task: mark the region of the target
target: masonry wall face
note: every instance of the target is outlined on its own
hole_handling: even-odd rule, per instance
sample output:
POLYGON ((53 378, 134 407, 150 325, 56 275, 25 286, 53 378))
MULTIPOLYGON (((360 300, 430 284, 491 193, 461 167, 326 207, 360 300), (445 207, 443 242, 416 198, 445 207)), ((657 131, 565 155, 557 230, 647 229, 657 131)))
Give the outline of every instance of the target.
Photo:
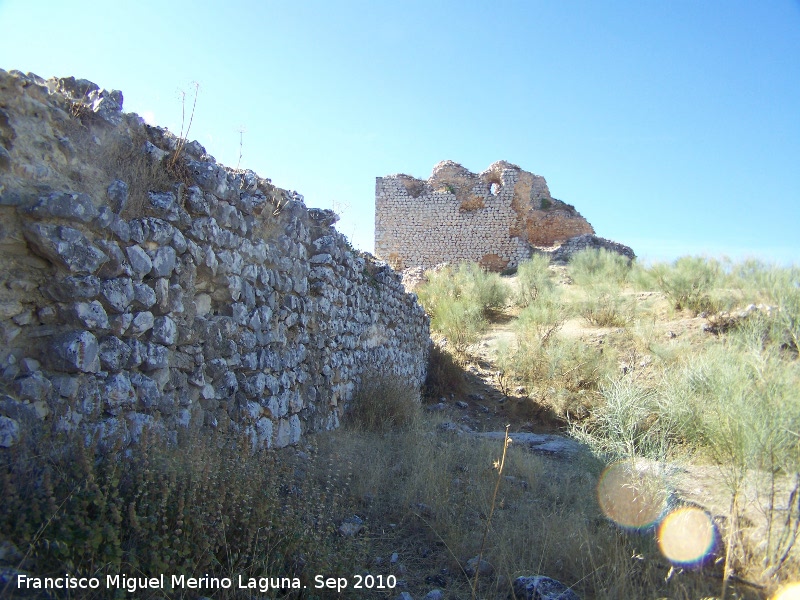
POLYGON ((573 208, 551 197, 544 178, 534 175, 506 162, 495 163, 485 172, 477 175, 450 161, 446 161, 436 166, 430 180, 422 181, 403 175, 376 178, 375 245, 376 255, 398 269, 417 267, 429 268, 443 262, 479 262, 488 269, 499 270, 513 266, 530 257, 533 246, 547 246, 584 233, 592 233, 593 229, 573 208))
MULTIPOLYGON (((345 407, 364 377, 393 375, 419 387, 425 378, 429 340, 428 320, 414 295, 405 293, 397 274, 368 255, 358 255, 331 225, 335 218, 330 212, 306 208, 299 195, 281 190, 249 171, 234 172, 217 164, 196 141, 185 148, 189 181, 148 193, 145 205, 132 216, 128 182, 88 162, 112 144, 146 130, 138 116, 121 114, 121 93, 95 89, 75 91, 75 83, 0 71, 0 340, 0 375, 7 394, 0 396, 0 445, 13 445, 39 420, 54 420, 62 429, 86 428, 107 443, 136 440, 148 426, 172 436, 182 428, 216 427, 246 430, 255 445, 270 448, 296 443, 305 432, 337 427, 345 407), (77 104, 90 113, 83 125, 73 122, 77 104), (92 193, 90 177, 105 191, 92 193)), ((150 129, 142 149, 155 161, 163 160, 178 141, 163 130, 150 129)))
POLYGON ((414 266, 431 267, 442 262, 476 262, 494 254, 507 263, 516 264, 530 256, 530 249, 520 238, 509 236, 510 225, 516 221, 516 215, 511 206, 511 194, 506 190, 495 196, 487 194, 484 201, 485 207, 472 210, 461 210, 456 195, 446 190, 435 190, 421 198, 411 197, 399 180, 384 177, 376 187, 376 231, 375 246, 376 254, 400 269, 414 266))

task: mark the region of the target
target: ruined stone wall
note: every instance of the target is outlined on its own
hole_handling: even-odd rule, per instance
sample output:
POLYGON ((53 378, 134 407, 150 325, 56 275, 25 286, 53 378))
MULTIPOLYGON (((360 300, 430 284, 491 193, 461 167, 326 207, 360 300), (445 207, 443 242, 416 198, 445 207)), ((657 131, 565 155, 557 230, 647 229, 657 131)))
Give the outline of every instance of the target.
POLYGON ((425 377, 429 340, 428 319, 413 295, 405 293, 398 275, 368 255, 359 255, 332 226, 336 216, 329 211, 307 209, 299 195, 278 189, 252 172, 222 168, 196 141, 185 145, 165 130, 147 127, 136 115, 122 114, 122 93, 103 90, 85 80, 41 78, 0 70, 0 387, 0 445, 11 445, 40 419, 52 419, 62 428, 86 427, 108 442, 135 439, 149 426, 173 435, 181 429, 206 426, 244 429, 259 447, 278 447, 297 442, 306 431, 337 427, 345 406, 364 378, 392 374, 417 387, 425 377))
POLYGON ((636 256, 632 248, 622 244, 591 234, 585 234, 570 239, 557 248, 548 253, 552 262, 559 264, 567 264, 574 254, 587 250, 604 250, 619 254, 630 260, 634 260, 636 256))
POLYGON ((426 182, 404 175, 377 177, 376 184, 375 250, 377 256, 387 261, 396 269, 416 267, 428 268, 443 262, 478 262, 486 268, 497 271, 516 265, 530 256, 533 246, 550 246, 578 235, 594 232, 593 228, 573 207, 553 198, 543 177, 532 174, 504 161, 496 162, 481 174, 475 174, 451 161, 444 161, 435 167, 430 178, 426 182))

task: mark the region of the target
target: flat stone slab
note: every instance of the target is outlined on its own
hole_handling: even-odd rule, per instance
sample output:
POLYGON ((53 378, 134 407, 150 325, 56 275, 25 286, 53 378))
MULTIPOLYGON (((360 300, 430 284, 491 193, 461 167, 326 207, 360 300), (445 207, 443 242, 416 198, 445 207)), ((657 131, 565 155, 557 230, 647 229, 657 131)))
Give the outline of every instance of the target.
MULTIPOLYGON (((553 434, 538 434, 532 433, 520 432, 508 434, 514 446, 523 446, 532 452, 554 456, 558 456, 571 457, 581 452, 585 452, 585 446, 579 442, 570 438, 553 434)), ((505 436, 505 432, 483 432, 474 434, 475 436, 490 439, 503 440, 505 436)))

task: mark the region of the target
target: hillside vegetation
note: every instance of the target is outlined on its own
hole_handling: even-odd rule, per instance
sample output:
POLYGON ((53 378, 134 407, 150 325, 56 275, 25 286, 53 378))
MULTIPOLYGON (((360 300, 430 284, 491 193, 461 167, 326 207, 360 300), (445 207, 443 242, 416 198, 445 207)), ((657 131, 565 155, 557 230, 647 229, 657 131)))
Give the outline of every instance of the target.
MULTIPOLYGON (((608 578, 592 591, 599 597, 695 597, 699 594, 731 595, 731 582, 749 581, 749 591, 764 595, 780 581, 798 579, 794 546, 800 514, 798 494, 800 479, 800 365, 797 346, 800 329, 800 269, 771 266, 753 261, 736 264, 691 256, 646 268, 606 251, 588 251, 575 255, 567 268, 551 267, 541 255, 520 266, 515 278, 506 278, 514 336, 496 345, 497 382, 509 401, 503 413, 523 420, 511 426, 533 425, 542 418, 584 443, 603 465, 625 465, 622 486, 628 486, 640 514, 622 529, 656 529, 650 537, 654 547, 640 553, 647 564, 666 564, 668 581, 677 573, 712 573, 722 581, 717 589, 694 589, 695 581, 679 592, 662 590, 652 581, 633 591, 618 594, 608 578), (704 518, 717 539, 691 560, 674 561, 658 544, 668 537, 662 526, 686 499, 672 496, 673 481, 665 473, 715 473, 705 492, 704 518), (643 518, 649 502, 657 508, 650 518, 643 518)), ((473 341, 480 332, 498 328, 490 319, 475 318, 493 307, 479 294, 455 294, 445 286, 471 272, 477 281, 459 284, 460 289, 494 289, 498 276, 460 268, 433 273, 419 293, 445 346, 466 365, 471 359, 463 340, 473 341), (455 302, 442 303, 443 289, 455 302)), ((614 567, 621 577, 631 580, 631 563, 614 567)), ((601 491, 598 487, 599 508, 613 521, 601 491)), ((607 548, 597 553, 603 565, 613 553, 607 548)), ((643 544, 642 538, 623 534, 626 543, 643 544)))
MULTIPOLYGON (((112 464, 98 460, 93 442, 54 433, 17 449, 3 468, 1 530, 19 552, 19 565, 43 573, 212 573, 219 577, 297 577, 307 590, 215 590, 212 598, 335 597, 331 591, 314 589, 316 574, 348 577, 342 597, 396 598, 404 590, 415 599, 438 587, 446 598, 507 598, 515 577, 541 574, 561 581, 583 598, 769 598, 800 575, 795 543, 800 521, 800 301, 800 271, 752 262, 733 264, 692 257, 647 268, 602 251, 578 254, 568 267, 552 267, 540 256, 520 266, 515 275, 499 277, 467 264, 432 272, 417 293, 430 314, 435 338, 424 399, 401 381, 369 377, 352 403, 343 429, 314 436, 301 447, 273 453, 253 452, 248 439, 222 432, 170 446, 146 437, 139 452, 112 464), (569 456, 535 454, 514 437, 529 432, 559 433, 579 441, 585 451, 569 456), (500 431, 509 423, 511 442, 477 436, 482 431, 500 431), (373 576, 371 589, 353 589, 356 574, 373 576), (476 576, 468 561, 479 556, 488 563, 476 576)), ((175 592, 151 597, 196 598, 189 592, 175 592)))

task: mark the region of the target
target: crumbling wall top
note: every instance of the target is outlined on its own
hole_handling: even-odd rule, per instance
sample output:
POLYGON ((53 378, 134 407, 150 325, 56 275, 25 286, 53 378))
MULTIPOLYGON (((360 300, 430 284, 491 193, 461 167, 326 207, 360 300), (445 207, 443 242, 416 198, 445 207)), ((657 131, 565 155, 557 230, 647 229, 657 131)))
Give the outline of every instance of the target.
POLYGON ((495 271, 515 264, 529 256, 533 246, 549 246, 578 235, 595 232, 590 224, 571 206, 552 197, 544 177, 529 172, 508 161, 497 161, 480 173, 474 173, 455 161, 446 160, 437 164, 426 181, 403 174, 390 175, 376 180, 376 254, 399 268, 418 266, 428 267, 443 262, 476 261, 495 271))

